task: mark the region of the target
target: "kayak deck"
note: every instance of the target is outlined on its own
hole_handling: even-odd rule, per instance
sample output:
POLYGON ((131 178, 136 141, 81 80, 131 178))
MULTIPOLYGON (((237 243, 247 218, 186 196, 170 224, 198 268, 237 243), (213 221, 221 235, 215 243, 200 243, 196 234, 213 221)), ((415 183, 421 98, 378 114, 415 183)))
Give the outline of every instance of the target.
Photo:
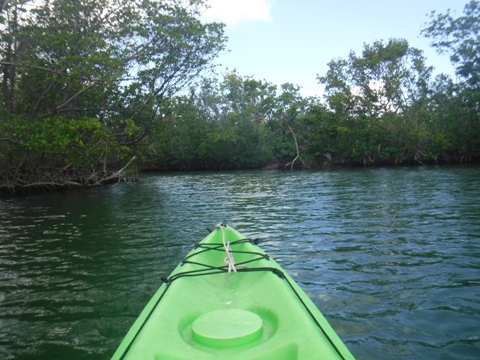
POLYGON ((177 267, 149 302, 120 345, 112 359, 150 359, 154 360, 227 359, 284 360, 301 359, 353 359, 352 355, 310 299, 280 266, 256 245, 231 227, 223 226, 216 229, 197 245, 177 267), (230 247, 231 263, 226 262, 225 242, 230 247))

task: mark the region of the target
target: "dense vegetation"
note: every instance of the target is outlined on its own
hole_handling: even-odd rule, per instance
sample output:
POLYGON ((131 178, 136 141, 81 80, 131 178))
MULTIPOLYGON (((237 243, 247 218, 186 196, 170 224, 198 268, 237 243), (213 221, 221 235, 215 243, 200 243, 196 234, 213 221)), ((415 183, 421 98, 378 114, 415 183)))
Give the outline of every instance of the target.
POLYGON ((448 162, 462 163, 480 161, 480 1, 470 1, 461 17, 432 13, 430 23, 422 32, 439 52, 448 53, 456 69, 456 81, 445 75, 434 77, 421 50, 413 48, 403 38, 365 44, 361 54, 350 53, 348 59, 334 59, 328 65, 328 71, 317 80, 326 87, 324 99, 302 97, 297 86, 288 83, 278 87, 266 81, 243 76, 234 71, 218 76, 198 78, 224 48, 223 24, 199 22, 199 14, 205 5, 203 0, 74 0, 6 1, 0 11, 0 66, 2 86, 0 104, 0 194, 10 194, 33 190, 102 184, 119 179, 120 170, 151 169, 219 169, 269 166, 282 168, 307 167, 341 164, 369 166, 394 164, 448 162))
POLYGON ((118 178, 117 170, 126 165, 135 166, 135 147, 146 145, 144 139, 158 119, 159 110, 165 101, 183 89, 203 71, 224 47, 223 24, 202 24, 197 17, 204 6, 202 0, 84 0, 25 1, 25 0, 4 1, 0 13, 0 61, 2 77, 2 90, 0 96, 0 138, 1 142, 0 175, 1 192, 6 193, 26 190, 102 184, 118 178))

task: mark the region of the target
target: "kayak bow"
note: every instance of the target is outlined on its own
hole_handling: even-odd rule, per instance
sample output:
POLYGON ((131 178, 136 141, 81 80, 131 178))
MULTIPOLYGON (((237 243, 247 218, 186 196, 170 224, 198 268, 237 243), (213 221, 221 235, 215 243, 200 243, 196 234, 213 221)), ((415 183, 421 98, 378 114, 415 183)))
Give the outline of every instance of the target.
POLYGON ((229 226, 219 225, 191 251, 164 282, 137 319, 114 354, 112 360, 136 360, 143 359, 162 360, 221 359, 237 360, 355 359, 315 305, 287 273, 257 245, 229 226))

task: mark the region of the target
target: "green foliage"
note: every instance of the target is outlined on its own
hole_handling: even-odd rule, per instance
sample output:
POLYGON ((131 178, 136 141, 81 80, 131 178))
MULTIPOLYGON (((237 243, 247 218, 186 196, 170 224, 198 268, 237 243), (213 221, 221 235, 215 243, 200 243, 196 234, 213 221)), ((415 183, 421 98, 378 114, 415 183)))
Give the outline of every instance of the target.
MULTIPOLYGON (((91 166, 95 167, 100 159, 114 159, 114 161, 125 161, 127 155, 131 153, 128 148, 119 144, 111 133, 109 127, 94 118, 72 119, 57 116, 35 121, 30 121, 17 117, 11 117, 3 126, 14 141, 10 145, 9 154, 10 160, 16 163, 35 162, 45 158, 49 159, 50 164, 57 166, 64 166, 69 165, 75 167, 91 166)), ((134 134, 138 129, 131 120, 125 120, 123 129, 128 133, 134 134)))
POLYGON ((410 47, 407 41, 402 39, 392 39, 385 43, 378 41, 371 45, 364 44, 363 56, 357 56, 354 52, 350 53, 348 60, 333 60, 328 64, 329 68, 326 75, 317 77, 318 81, 325 86, 327 103, 338 115, 351 117, 362 116, 373 117, 377 118, 389 113, 404 112, 415 103, 426 96, 432 68, 425 66, 425 59, 420 50, 410 47))
MULTIPOLYGON (((153 143, 156 154, 162 156, 154 156, 149 160, 158 168, 172 167, 183 169, 210 168, 234 168, 262 166, 272 159, 274 152, 272 146, 272 124, 282 124, 275 117, 281 113, 274 107, 277 102, 276 87, 270 84, 247 77, 241 77, 234 71, 224 75, 222 83, 215 79, 202 79, 197 89, 192 89, 188 96, 177 97, 168 103, 168 113, 161 126, 157 126, 149 140, 153 143)), ((287 141, 291 147, 293 143, 291 138, 287 141)))
POLYGON ((431 21, 428 27, 422 31, 423 35, 432 39, 432 46, 436 48, 439 53, 449 53, 451 61, 456 67, 456 73, 462 81, 456 84, 446 76, 440 76, 434 86, 432 99, 434 105, 431 110, 433 121, 436 131, 436 136, 432 136, 432 145, 436 146, 435 156, 444 151, 448 157, 463 161, 480 157, 480 44, 479 40, 480 32, 480 2, 473 0, 465 5, 463 16, 453 17, 449 10, 446 14, 431 13, 431 21))
POLYGON ((432 39, 432 46, 437 49, 440 53, 450 53, 451 62, 456 65, 457 75, 465 79, 469 86, 478 88, 480 85, 480 43, 479 39, 480 33, 480 1, 472 0, 464 7, 464 16, 460 16, 456 18, 452 17, 450 10, 445 14, 436 14, 435 10, 431 14, 431 22, 428 27, 422 30, 423 35, 432 39))
POLYGON ((54 0, 41 2, 6 1, 0 11, 0 80, 1 84, 0 105, 2 112, 0 122, 0 140, 9 144, 8 153, 1 157, 0 161, 21 161, 25 158, 36 159, 44 164, 58 164, 71 163, 75 166, 101 164, 116 167, 133 152, 146 153, 142 147, 156 122, 162 119, 158 114, 165 101, 184 89, 204 70, 209 68, 212 61, 224 47, 223 23, 201 23, 198 16, 206 6, 204 0, 136 0, 130 1, 98 0, 54 0))
POLYGON ((383 163, 399 163, 409 159, 415 159, 419 151, 423 152, 423 148, 426 136, 423 131, 429 120, 427 113, 429 84, 431 68, 427 67, 421 51, 410 47, 406 41, 401 39, 392 39, 385 43, 379 40, 372 45, 365 45, 361 56, 357 56, 354 52, 350 53, 348 60, 335 60, 331 62, 326 75, 318 78, 320 83, 325 84, 326 92, 325 100, 333 113, 328 116, 322 116, 321 120, 327 122, 320 127, 327 130, 330 136, 322 139, 328 147, 324 147, 321 152, 336 153, 343 161, 366 164, 383 163))

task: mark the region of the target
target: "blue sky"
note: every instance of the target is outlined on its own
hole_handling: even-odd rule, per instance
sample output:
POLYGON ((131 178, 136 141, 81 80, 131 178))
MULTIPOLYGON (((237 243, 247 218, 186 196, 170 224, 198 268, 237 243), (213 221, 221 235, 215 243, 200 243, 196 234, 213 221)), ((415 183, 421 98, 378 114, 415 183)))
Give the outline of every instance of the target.
POLYGON ((325 74, 328 69, 328 62, 336 58, 346 59, 352 49, 360 56, 364 43, 371 44, 378 40, 387 40, 391 38, 405 38, 411 46, 424 50, 428 65, 435 67, 434 73, 454 73, 448 55, 439 55, 429 45, 430 41, 419 34, 429 20, 429 12, 445 13, 449 8, 454 15, 460 16, 469 0, 263 0, 209 0, 211 8, 204 15, 205 20, 226 22, 227 47, 229 51, 221 55, 217 61, 221 66, 219 72, 236 69, 239 74, 279 85, 288 82, 301 86, 303 95, 322 95, 322 87, 317 83, 316 76, 325 74))

